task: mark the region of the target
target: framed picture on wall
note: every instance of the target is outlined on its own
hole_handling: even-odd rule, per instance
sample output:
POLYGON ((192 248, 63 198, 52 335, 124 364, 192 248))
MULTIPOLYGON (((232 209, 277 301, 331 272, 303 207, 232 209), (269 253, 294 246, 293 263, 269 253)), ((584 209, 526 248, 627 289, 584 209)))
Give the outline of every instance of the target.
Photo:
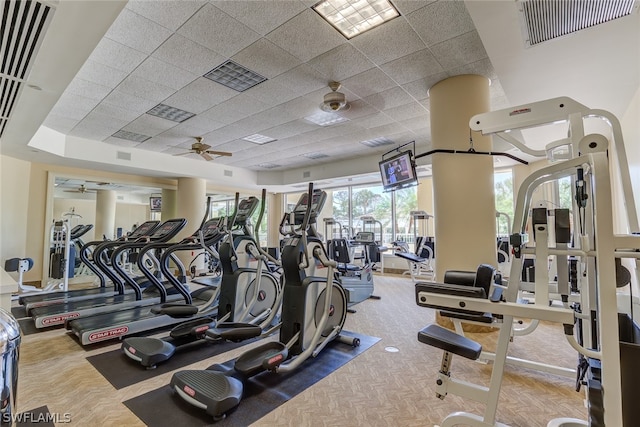
POLYGON ((162 198, 160 197, 153 197, 153 196, 149 198, 150 204, 150 211, 153 212, 159 212, 161 211, 162 203, 162 198))

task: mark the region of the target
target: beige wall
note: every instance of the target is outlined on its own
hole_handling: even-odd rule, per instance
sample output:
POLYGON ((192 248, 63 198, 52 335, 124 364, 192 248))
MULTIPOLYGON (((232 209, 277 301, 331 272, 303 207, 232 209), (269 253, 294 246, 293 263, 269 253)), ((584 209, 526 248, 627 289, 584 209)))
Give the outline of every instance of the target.
POLYGON ((0 262, 3 267, 6 259, 17 257, 33 257, 26 249, 26 236, 25 231, 28 227, 28 220, 26 213, 28 208, 30 189, 30 175, 31 163, 25 161, 6 156, 0 154, 0 262))

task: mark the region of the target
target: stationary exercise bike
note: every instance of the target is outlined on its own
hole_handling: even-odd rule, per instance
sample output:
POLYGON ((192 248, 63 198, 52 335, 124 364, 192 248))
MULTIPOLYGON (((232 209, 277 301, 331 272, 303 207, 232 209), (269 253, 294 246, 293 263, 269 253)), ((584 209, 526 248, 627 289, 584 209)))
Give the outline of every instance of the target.
POLYGON ((176 372, 171 379, 171 387, 180 398, 197 407, 202 408, 216 420, 224 418, 228 412, 240 404, 243 392, 243 382, 251 377, 268 370, 276 372, 289 372, 296 369, 309 358, 317 356, 328 343, 335 340, 354 346, 358 346, 360 340, 340 335, 347 313, 347 300, 343 289, 339 282, 333 280, 336 263, 328 258, 325 249, 314 228, 316 218, 326 199, 325 191, 314 191, 311 183, 308 190, 291 214, 288 226, 287 236, 284 240, 281 258, 285 279, 280 342, 268 342, 245 353, 236 359, 233 370, 189 370, 176 372), (309 272, 326 268, 326 277, 311 276, 309 272))

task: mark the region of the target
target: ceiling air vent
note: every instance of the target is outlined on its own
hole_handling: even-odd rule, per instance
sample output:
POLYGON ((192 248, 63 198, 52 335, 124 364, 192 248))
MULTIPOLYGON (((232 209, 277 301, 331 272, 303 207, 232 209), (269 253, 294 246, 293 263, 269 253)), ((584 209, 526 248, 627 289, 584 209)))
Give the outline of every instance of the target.
POLYGON ((231 170, 224 170, 224 176, 228 177, 232 177, 233 175, 233 171, 231 170))
POLYGON ((2 135, 10 116, 21 89, 25 83, 54 11, 51 7, 35 1, 26 1, 6 0, 0 6, 0 137, 2 135))
POLYGON ((584 29, 632 14, 634 7, 634 0, 604 0, 600 1, 592 0, 519 0, 518 3, 522 21, 526 47, 528 47, 584 29))

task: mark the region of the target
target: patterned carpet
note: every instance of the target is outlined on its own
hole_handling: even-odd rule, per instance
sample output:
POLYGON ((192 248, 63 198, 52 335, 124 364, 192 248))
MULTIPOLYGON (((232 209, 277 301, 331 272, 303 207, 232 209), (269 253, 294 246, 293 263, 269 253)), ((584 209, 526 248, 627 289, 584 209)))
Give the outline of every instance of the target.
MULTIPOLYGON (((382 300, 366 300, 356 306, 357 312, 348 316, 344 329, 382 338, 378 344, 255 422, 254 426, 435 426, 449 413, 462 410, 482 414, 483 406, 450 394, 444 401, 435 397, 435 383, 442 352, 418 342, 416 333, 434 320, 434 311, 415 305, 414 285, 409 279, 397 276, 375 276, 376 293, 382 300), (390 346, 399 351, 386 351, 390 346)), ((170 381, 172 371, 117 390, 94 369, 86 357, 119 348, 120 342, 86 352, 63 330, 58 329, 24 336, 21 348, 18 405, 18 412, 46 405, 52 414, 71 414, 71 425, 138 426, 145 425, 121 403, 164 386, 170 381)), ((561 417, 586 418, 583 393, 574 392, 574 380, 521 368, 507 367, 498 408, 498 420, 513 426, 530 427, 545 426, 550 419, 561 417)), ((578 357, 565 341, 559 325, 541 324, 533 334, 516 338, 510 349, 511 355, 574 369, 578 357)), ((491 371, 490 366, 460 358, 453 358, 452 376, 467 381, 487 385, 491 371)), ((233 358, 255 345, 251 343, 190 365, 188 369, 201 369, 233 358)), ((468 335, 490 349, 495 343, 497 333, 468 335)))

